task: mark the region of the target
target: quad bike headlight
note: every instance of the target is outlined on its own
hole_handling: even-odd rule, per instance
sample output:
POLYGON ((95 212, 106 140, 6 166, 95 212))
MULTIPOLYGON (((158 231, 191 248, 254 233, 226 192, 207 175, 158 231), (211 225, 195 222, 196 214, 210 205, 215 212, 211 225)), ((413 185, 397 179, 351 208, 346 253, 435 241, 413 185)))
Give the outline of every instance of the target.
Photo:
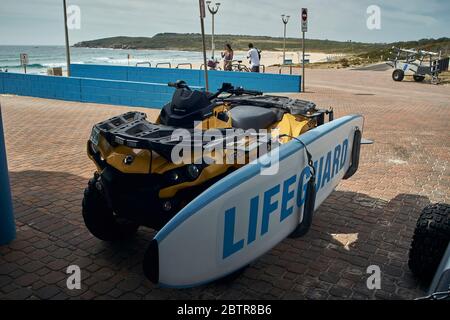
POLYGON ((128 155, 124 158, 123 163, 126 165, 131 165, 134 161, 134 156, 130 155, 128 155))
POLYGON ((187 169, 187 174, 190 179, 195 180, 199 177, 200 173, 200 169, 195 165, 191 164, 187 166, 186 171, 187 169))
POLYGON ((99 151, 97 147, 94 143, 90 142, 89 144, 92 152, 93 154, 97 154, 99 151))
POLYGON ((162 205, 163 210, 167 212, 171 210, 172 210, 172 203, 169 201, 164 201, 162 205))
POLYGON ((171 181, 177 182, 179 179, 179 174, 175 171, 171 173, 170 176, 169 175, 171 181))

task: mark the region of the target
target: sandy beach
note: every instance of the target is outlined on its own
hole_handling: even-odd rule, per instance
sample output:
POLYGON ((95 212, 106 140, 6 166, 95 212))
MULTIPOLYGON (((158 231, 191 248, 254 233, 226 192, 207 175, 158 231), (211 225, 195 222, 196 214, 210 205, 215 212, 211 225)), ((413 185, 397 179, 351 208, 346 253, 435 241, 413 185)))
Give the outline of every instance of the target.
MULTIPOLYGON (((279 51, 262 51, 261 56, 261 65, 268 67, 270 66, 282 64, 283 58, 283 52, 279 51)), ((309 56, 310 63, 325 62, 329 59, 336 59, 336 57, 342 57, 345 55, 339 54, 334 54, 318 52, 305 52, 306 58, 307 60, 309 56)), ((286 51, 286 60, 291 59, 292 63, 296 64, 301 63, 302 52, 286 51)), ((250 66, 247 58, 247 51, 234 51, 234 60, 242 60, 243 65, 250 66)), ((194 63, 193 66, 194 69, 200 68, 200 63, 194 63)), ((221 59, 219 61, 221 62, 220 67, 223 68, 223 63, 221 59)), ((215 55, 220 57, 220 52, 215 55)), ((210 54, 210 52, 207 53, 210 54)))

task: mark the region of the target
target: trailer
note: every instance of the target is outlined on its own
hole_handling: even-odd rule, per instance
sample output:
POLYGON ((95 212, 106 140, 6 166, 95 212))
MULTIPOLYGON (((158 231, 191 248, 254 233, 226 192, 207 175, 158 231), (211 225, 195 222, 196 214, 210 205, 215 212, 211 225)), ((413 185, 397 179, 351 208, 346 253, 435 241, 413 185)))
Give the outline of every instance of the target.
POLYGON ((424 81, 426 75, 431 76, 431 83, 436 84, 440 83, 439 74, 444 71, 447 71, 449 66, 449 57, 442 57, 441 52, 437 53, 428 51, 413 49, 404 49, 393 47, 391 54, 392 56, 387 63, 389 65, 394 69, 392 76, 394 81, 402 81, 406 75, 412 75, 415 82, 420 82, 424 81))

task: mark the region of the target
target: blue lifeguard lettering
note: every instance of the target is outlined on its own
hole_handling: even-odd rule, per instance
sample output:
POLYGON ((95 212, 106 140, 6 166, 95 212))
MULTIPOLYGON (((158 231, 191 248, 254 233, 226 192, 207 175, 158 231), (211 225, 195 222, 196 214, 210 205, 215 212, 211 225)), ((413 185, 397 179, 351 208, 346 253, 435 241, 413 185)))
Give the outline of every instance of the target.
POLYGON ((334 154, 333 164, 332 171, 332 177, 338 173, 339 171, 339 164, 341 151, 341 147, 342 146, 338 145, 335 147, 334 154))
POLYGON ((256 238, 258 214, 259 196, 257 196, 251 199, 250 208, 249 226, 248 229, 248 237, 247 244, 249 244, 253 242, 256 238))
POLYGON ((293 213, 293 206, 287 207, 290 200, 293 199, 294 195, 294 191, 289 191, 289 188, 295 183, 297 179, 297 178, 296 174, 283 183, 282 203, 280 217, 280 222, 281 222, 288 217, 293 213))
MULTIPOLYGON (((311 169, 307 165, 300 173, 292 176, 281 184, 278 184, 266 190, 263 194, 257 195, 250 199, 248 215, 248 233, 246 238, 236 238, 235 232, 236 228, 236 207, 226 210, 224 216, 224 230, 223 259, 228 257, 243 249, 245 245, 249 245, 257 241, 258 222, 261 218, 261 224, 260 237, 269 232, 270 224, 270 218, 272 213, 280 213, 279 221, 282 222, 292 215, 294 211, 293 205, 289 205, 290 200, 294 201, 298 208, 304 205, 308 179, 311 177, 311 169), (281 201, 281 208, 278 207, 281 201), (297 189, 295 191, 294 184, 297 189)), ((341 171, 347 162, 349 143, 348 139, 345 139, 342 144, 337 145, 314 163, 314 166, 317 170, 317 189, 322 188, 331 181, 333 177, 341 171)))
POLYGON ((331 177, 330 178, 331 170, 331 163, 332 153, 333 152, 329 151, 326 158, 325 167, 323 175, 321 188, 323 188, 325 184, 325 182, 327 183, 330 181, 331 177))
POLYGON ((305 184, 304 180, 309 178, 311 174, 310 169, 309 167, 305 167, 302 171, 298 182, 297 193, 297 197, 296 201, 297 203, 297 207, 299 208, 304 204, 305 200, 304 196, 303 196, 306 192, 307 184, 305 184))
POLYGON ((342 146, 342 152, 341 159, 340 170, 342 170, 345 164, 347 156, 348 148, 348 139, 345 139, 342 146))
POLYGON ((244 247, 244 240, 242 239, 235 243, 234 240, 235 223, 236 209, 234 206, 233 208, 229 209, 225 212, 224 237, 223 252, 223 259, 228 257, 240 250, 244 247))
POLYGON ((275 211, 278 207, 278 202, 277 200, 273 202, 272 203, 272 198, 280 192, 280 185, 276 185, 276 186, 270 189, 264 193, 263 213, 262 216, 261 235, 263 235, 268 232, 269 226, 269 222, 270 214, 275 211))

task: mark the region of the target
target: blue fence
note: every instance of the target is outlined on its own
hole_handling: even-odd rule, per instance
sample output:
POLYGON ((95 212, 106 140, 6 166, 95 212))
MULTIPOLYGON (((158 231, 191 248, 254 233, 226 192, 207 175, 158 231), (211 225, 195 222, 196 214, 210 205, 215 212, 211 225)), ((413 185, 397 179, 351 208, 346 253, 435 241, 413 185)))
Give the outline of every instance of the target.
MULTIPOLYGON (((203 89, 204 79, 204 72, 200 70, 151 68, 116 66, 86 65, 72 64, 72 78, 0 72, 0 93, 12 94, 62 100, 155 108, 160 108, 171 99, 174 89, 167 86, 167 83, 179 80, 185 80, 193 89, 203 89)), ((300 92, 301 76, 237 72, 209 71, 210 90, 214 91, 222 86, 222 83, 226 82, 252 90, 257 90, 265 92, 300 92)))
MULTIPOLYGON (((107 104, 132 106, 141 107, 160 108, 170 100, 173 94, 174 89, 167 86, 167 84, 157 83, 138 82, 95 79, 71 77, 72 78, 37 75, 31 75, 0 72, 0 93, 12 94, 44 98, 107 104)), ((193 87, 196 89, 204 89, 199 87, 193 87)))
MULTIPOLYGON (((183 80, 192 86, 204 86, 204 71, 200 70, 135 67, 119 66, 113 66, 82 64, 71 64, 71 76, 85 78, 95 78, 115 80, 141 82, 160 83, 165 83, 183 80)), ((242 86, 247 89, 268 92, 300 92, 301 88, 301 76, 293 75, 283 75, 263 73, 233 72, 217 71, 209 71, 210 90, 213 91, 221 87, 222 83, 227 82, 231 83, 235 86, 242 86)))

